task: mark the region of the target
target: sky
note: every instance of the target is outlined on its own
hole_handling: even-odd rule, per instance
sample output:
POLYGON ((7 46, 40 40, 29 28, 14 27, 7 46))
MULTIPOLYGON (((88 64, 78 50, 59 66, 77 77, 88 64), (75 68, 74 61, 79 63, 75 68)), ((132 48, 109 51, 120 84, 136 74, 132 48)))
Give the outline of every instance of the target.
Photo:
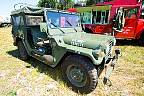
POLYGON ((25 3, 34 5, 38 5, 37 4, 39 0, 0 0, 0 16, 9 16, 12 10, 14 10, 14 5, 20 3, 25 3))

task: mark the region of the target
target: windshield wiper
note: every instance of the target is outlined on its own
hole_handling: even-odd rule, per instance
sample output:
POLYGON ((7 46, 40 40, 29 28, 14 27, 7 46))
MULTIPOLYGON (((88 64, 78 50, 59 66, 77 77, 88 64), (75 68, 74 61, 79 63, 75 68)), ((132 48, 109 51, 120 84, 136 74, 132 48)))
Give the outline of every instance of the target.
POLYGON ((49 23, 58 29, 63 33, 65 34, 65 32, 57 26, 51 22, 49 22, 49 23))
POLYGON ((66 20, 69 25, 72 26, 72 29, 73 27, 75 31, 77 32, 77 31, 73 26, 68 20, 66 20))

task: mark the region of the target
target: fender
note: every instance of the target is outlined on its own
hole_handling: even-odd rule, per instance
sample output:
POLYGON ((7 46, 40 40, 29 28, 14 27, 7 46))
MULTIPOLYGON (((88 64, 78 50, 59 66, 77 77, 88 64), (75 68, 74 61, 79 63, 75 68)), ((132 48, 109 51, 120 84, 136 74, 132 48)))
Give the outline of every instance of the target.
MULTIPOLYGON (((101 64, 101 63, 103 59, 104 58, 100 58, 96 59, 93 55, 93 51, 95 51, 93 49, 89 49, 81 47, 73 46, 69 45, 65 45, 68 46, 66 48, 68 53, 69 52, 74 53, 87 57, 91 60, 94 65, 98 65, 101 64)), ((102 57, 105 57, 105 55, 104 53, 102 57)))
MULTIPOLYGON (((49 66, 54 67, 58 65, 58 64, 64 56, 68 53, 72 53, 81 55, 87 57, 91 60, 94 65, 98 65, 101 64, 101 63, 103 59, 103 58, 98 59, 96 60, 92 53, 94 50, 80 47, 68 45, 69 44, 63 44, 63 45, 55 47, 54 48, 54 52, 53 50, 54 54, 53 52, 54 58, 54 63, 51 65, 49 66)), ((104 58, 105 53, 103 56, 104 58)))

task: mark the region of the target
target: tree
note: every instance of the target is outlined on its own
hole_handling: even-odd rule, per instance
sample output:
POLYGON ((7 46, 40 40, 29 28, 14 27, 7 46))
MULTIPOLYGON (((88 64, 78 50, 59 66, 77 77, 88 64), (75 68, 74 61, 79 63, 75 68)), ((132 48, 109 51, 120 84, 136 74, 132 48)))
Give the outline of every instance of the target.
POLYGON ((72 0, 39 0, 38 5, 40 7, 54 8, 59 9, 67 9, 71 7, 73 7, 74 4, 73 4, 72 0), (58 3, 58 1, 59 1, 59 2, 58 3))
POLYGON ((38 5, 40 7, 46 7, 51 8, 55 8, 57 1, 58 0, 39 0, 38 5))
POLYGON ((87 6, 91 5, 96 4, 96 1, 98 0, 87 0, 86 4, 87 6))

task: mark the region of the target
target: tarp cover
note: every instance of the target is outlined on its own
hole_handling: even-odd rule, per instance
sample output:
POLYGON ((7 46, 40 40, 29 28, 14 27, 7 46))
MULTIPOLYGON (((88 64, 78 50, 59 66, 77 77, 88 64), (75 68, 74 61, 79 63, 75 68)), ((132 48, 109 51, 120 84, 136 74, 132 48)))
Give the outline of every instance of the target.
POLYGON ((38 13, 44 13, 44 8, 38 7, 30 7, 26 6, 26 7, 21 8, 17 10, 12 11, 11 14, 11 15, 16 14, 18 14, 22 12, 23 13, 38 14, 36 13, 40 14, 38 13))

